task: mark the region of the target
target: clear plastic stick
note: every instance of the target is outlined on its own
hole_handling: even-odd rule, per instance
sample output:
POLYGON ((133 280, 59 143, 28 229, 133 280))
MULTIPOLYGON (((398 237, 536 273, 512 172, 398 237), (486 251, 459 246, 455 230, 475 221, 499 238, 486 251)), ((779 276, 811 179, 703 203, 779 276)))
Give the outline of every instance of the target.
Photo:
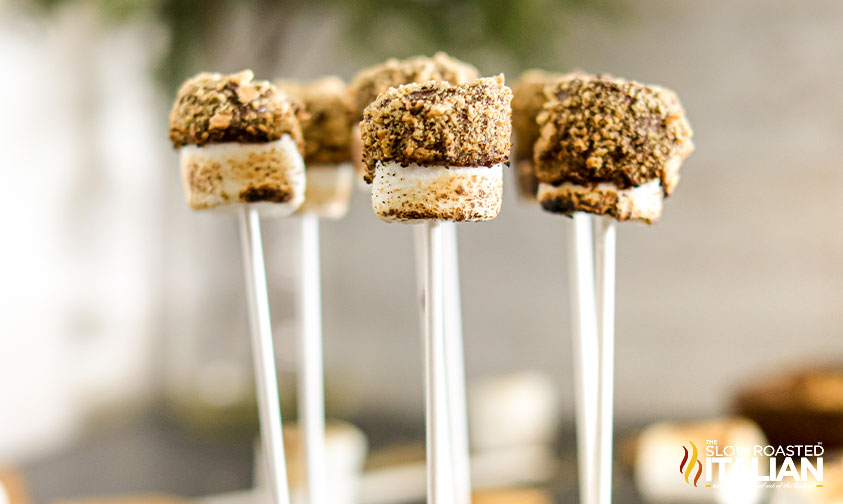
POLYGON ((472 492, 470 469, 470 457, 466 397, 466 386, 459 272, 459 260, 456 223, 443 221, 444 261, 445 275, 444 298, 444 314, 445 360, 451 442, 452 454, 451 453, 455 498, 455 504, 471 504, 472 492))
POLYGON ((598 358, 599 364, 598 409, 598 427, 597 438, 598 450, 597 461, 599 488, 598 504, 611 504, 612 486, 613 419, 614 375, 614 346, 616 255, 616 222, 613 218, 594 216, 596 267, 596 298, 598 318, 599 342, 598 358))
POLYGON ((450 447, 448 415, 443 406, 446 391, 444 353, 444 267, 442 231, 441 223, 437 221, 425 222, 425 364, 426 386, 425 394, 426 408, 427 493, 427 503, 432 504, 450 504, 454 502, 450 463, 452 452, 450 447))
POLYGON ((580 500, 584 504, 596 504, 597 490, 597 473, 595 464, 597 456, 596 433, 598 410, 597 395, 599 371, 594 276, 593 236, 590 215, 577 211, 573 216, 573 224, 571 228, 570 280, 572 304, 574 371, 580 500))
POLYGON ((261 436, 269 490, 274 504, 290 504, 290 499, 287 478, 280 406, 269 303, 258 210, 244 204, 239 212, 242 252, 246 283, 258 404, 259 408, 261 436))
POLYGON ((307 213, 300 216, 301 233, 300 264, 301 268, 299 345, 298 396, 300 423, 303 432, 307 477, 307 491, 309 504, 328 504, 326 462, 323 360, 320 259, 319 234, 319 220, 315 214, 307 213))

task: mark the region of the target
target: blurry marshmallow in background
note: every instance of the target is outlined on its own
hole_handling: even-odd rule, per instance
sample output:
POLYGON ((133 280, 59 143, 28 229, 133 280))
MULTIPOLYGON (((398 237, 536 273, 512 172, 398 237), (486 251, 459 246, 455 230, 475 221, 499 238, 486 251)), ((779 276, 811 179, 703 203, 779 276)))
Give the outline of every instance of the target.
POLYGON ((86 413, 108 404, 139 404, 153 389, 153 330, 156 326, 160 250, 151 254, 147 244, 162 242, 164 159, 159 148, 160 126, 149 112, 162 105, 152 73, 159 51, 153 43, 158 34, 151 24, 133 20, 117 28, 105 24, 92 3, 75 3, 58 10, 49 20, 34 20, 24 11, 9 9, 0 15, 0 57, 5 78, 0 81, 0 96, 15 98, 3 100, 4 117, 16 119, 0 121, 5 186, 12 188, 0 202, 7 239, 0 251, 0 347, 0 461, 28 458, 47 451, 68 440, 86 413))
POLYGON ((472 453, 471 465, 474 482, 478 488, 487 488, 502 485, 543 483, 553 477, 557 469, 558 459, 554 448, 562 420, 559 386, 549 375, 533 371, 523 371, 513 373, 474 379, 469 382, 468 396, 470 448, 472 453))
MULTIPOLYGON (((721 450, 724 446, 748 447, 749 453, 737 450, 732 468, 750 467, 753 447, 757 445, 766 446, 766 439, 762 431, 751 421, 740 418, 730 418, 692 423, 660 423, 649 426, 638 437, 635 446, 634 479, 639 492, 646 502, 672 504, 687 503, 752 504, 762 501, 765 491, 750 474, 735 470, 726 472, 726 478, 720 480, 715 466, 712 487, 706 487, 706 450, 708 441, 716 441, 721 450), (696 461, 693 456, 695 451, 697 455, 696 461)), ((767 464, 766 459, 759 461, 759 467, 764 468, 767 464)))
MULTIPOLYGON (((557 474, 560 465, 554 446, 561 423, 561 412, 557 386, 551 378, 541 373, 527 371, 473 380, 468 386, 469 422, 472 485, 474 489, 486 490, 485 495, 491 499, 501 494, 488 490, 504 486, 545 484, 557 474)), ((408 444, 388 447, 374 454, 369 458, 362 485, 361 502, 365 504, 383 504, 422 501, 426 493, 425 452, 423 444, 408 444)))
POLYGON ((468 394, 471 448, 475 451, 483 451, 516 446, 549 445, 553 443, 561 422, 559 390, 562 386, 558 384, 548 376, 537 372, 521 372, 507 375, 472 380, 468 394))
POLYGON ((774 445, 823 444, 826 450, 843 449, 843 366, 814 362, 797 363, 791 370, 786 366, 777 366, 774 371, 765 371, 743 382, 735 392, 734 409, 736 413, 757 422, 774 445))
MULTIPOLYGON (((343 421, 329 420, 326 424, 326 463, 327 479, 329 483, 328 500, 331 504, 357 504, 364 462, 368 451, 368 441, 364 433, 353 425, 343 421)), ((291 494, 291 504, 306 504, 306 471, 304 445, 299 425, 288 421, 284 427, 284 439, 288 476, 291 494)), ((265 472, 259 443, 255 443, 256 450, 255 459, 255 488, 264 488, 265 480, 265 472)))

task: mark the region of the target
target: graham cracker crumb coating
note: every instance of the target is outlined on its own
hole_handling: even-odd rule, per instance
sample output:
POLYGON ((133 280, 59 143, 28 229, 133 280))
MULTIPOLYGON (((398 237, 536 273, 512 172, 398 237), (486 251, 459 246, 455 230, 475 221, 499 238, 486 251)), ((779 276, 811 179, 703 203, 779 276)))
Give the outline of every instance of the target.
POLYGON ((371 183, 377 162, 396 162, 404 166, 415 164, 426 166, 488 166, 508 162, 511 148, 511 90, 505 86, 503 76, 479 79, 467 84, 453 85, 443 82, 431 82, 404 85, 386 92, 367 108, 360 126, 363 146, 363 158, 367 168, 366 180, 371 183))
POLYGON ((547 101, 544 91, 547 86, 553 84, 559 80, 569 76, 569 74, 557 73, 549 73, 542 70, 533 69, 524 72, 516 83, 512 87, 513 94, 512 107, 512 116, 515 156, 519 161, 528 160, 532 162, 534 145, 540 134, 540 129, 536 120, 544 105, 547 101))
POLYGON ((352 110, 353 120, 359 122, 363 117, 365 108, 377 99, 377 97, 391 88, 406 84, 433 81, 441 81, 453 84, 460 84, 469 82, 478 78, 478 70, 470 64, 452 58, 443 52, 438 52, 432 58, 420 56, 403 60, 391 59, 381 64, 360 71, 349 85, 348 94, 352 110))
POLYGON ((336 164, 351 161, 351 135, 352 121, 347 99, 347 92, 345 84, 339 77, 327 77, 311 82, 300 82, 285 80, 276 81, 275 85, 282 91, 302 103, 307 114, 300 122, 304 138, 304 156, 306 164, 336 164))
POLYGON ((201 146, 206 144, 231 142, 244 143, 261 143, 277 140, 285 134, 289 135, 303 152, 303 140, 299 119, 303 112, 300 106, 286 97, 267 81, 253 81, 254 76, 250 69, 226 76, 218 73, 201 73, 186 81, 180 88, 170 114, 170 138, 176 148, 191 145, 201 146))
POLYGON ((597 182, 610 182, 622 189, 641 185, 653 179, 660 179, 666 195, 675 187, 677 173, 669 173, 671 166, 685 158, 693 149, 691 129, 679 100, 673 92, 664 88, 605 76, 572 75, 561 79, 544 89, 547 100, 537 118, 541 134, 534 147, 537 178, 542 182, 557 185, 564 182, 585 185, 597 182))
POLYGON ((517 166, 517 179, 519 192, 525 200, 535 201, 539 181, 535 174, 535 167, 533 157, 534 145, 540 134, 540 129, 536 120, 544 105, 547 100, 544 91, 547 86, 569 75, 561 73, 551 73, 536 69, 525 71, 513 86, 512 115, 514 146, 514 155, 517 166))

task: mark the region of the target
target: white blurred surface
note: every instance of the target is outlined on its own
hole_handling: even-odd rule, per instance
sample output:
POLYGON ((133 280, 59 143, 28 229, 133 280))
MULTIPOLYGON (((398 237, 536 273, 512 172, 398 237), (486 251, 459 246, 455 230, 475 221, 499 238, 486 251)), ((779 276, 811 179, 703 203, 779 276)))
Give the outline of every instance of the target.
POLYGON ((108 404, 138 402, 149 392, 152 328, 156 322, 153 269, 161 253, 149 245, 160 241, 160 173, 153 168, 160 163, 160 151, 149 148, 158 134, 157 119, 151 114, 160 104, 153 84, 146 78, 156 52, 146 41, 153 34, 147 26, 128 26, 116 31, 99 25, 91 8, 76 5, 59 13, 49 25, 34 24, 16 16, 0 17, 0 46, 5 76, 0 83, 5 120, 0 121, 4 182, 10 189, 0 203, 7 240, 0 254, 0 275, 3 279, 0 307, 0 427, 0 459, 15 458, 59 441, 71 431, 80 411, 108 404))

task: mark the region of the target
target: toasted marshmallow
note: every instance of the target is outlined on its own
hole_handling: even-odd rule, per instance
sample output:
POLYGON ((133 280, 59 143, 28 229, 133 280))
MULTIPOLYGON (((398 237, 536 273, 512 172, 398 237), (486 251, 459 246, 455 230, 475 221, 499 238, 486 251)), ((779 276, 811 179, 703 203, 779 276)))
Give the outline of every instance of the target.
POLYGON ((296 142, 286 133, 278 140, 262 143, 237 143, 231 142, 206 144, 202 146, 186 145, 180 150, 183 185, 188 203, 195 210, 225 207, 241 203, 257 204, 262 214, 273 215, 290 215, 302 204, 305 194, 305 176, 304 163, 296 142))
POLYGON ((395 162, 377 163, 372 190, 372 203, 374 211, 382 220, 402 222, 420 220, 479 221, 492 220, 500 211, 502 199, 502 165, 471 167, 423 166, 415 164, 404 167, 395 162))
POLYGON ((662 212, 664 193, 660 181, 655 179, 639 186, 621 190, 613 183, 599 183, 589 186, 566 183, 557 186, 540 182, 538 190, 538 200, 545 211, 570 215, 575 212, 582 211, 613 217, 620 221, 634 220, 652 223, 658 220, 662 212))
POLYGON ((552 446, 557 432, 557 428, 560 423, 561 412, 554 381, 550 377, 534 372, 521 372, 475 380, 468 390, 469 428, 471 445, 477 452, 523 446, 552 446))
MULTIPOLYGON (((325 437, 325 452, 326 474, 329 485, 327 496, 330 504, 356 504, 362 477, 363 467, 368 451, 368 441, 364 433, 354 425, 340 421, 329 420, 326 424, 325 437)), ((283 429, 284 447, 287 469, 287 477, 290 490, 292 504, 307 504, 307 474, 306 451, 303 438, 304 434, 297 423, 286 422, 283 429)), ((262 487, 266 485, 266 475, 264 469, 262 447, 259 443, 255 443, 255 486, 262 487)))
POLYGON ((306 184, 305 199, 298 211, 302 213, 308 212, 313 213, 322 218, 338 219, 344 216, 347 212, 353 186, 354 171, 351 165, 347 163, 337 164, 308 165, 305 171, 306 177, 306 184))

